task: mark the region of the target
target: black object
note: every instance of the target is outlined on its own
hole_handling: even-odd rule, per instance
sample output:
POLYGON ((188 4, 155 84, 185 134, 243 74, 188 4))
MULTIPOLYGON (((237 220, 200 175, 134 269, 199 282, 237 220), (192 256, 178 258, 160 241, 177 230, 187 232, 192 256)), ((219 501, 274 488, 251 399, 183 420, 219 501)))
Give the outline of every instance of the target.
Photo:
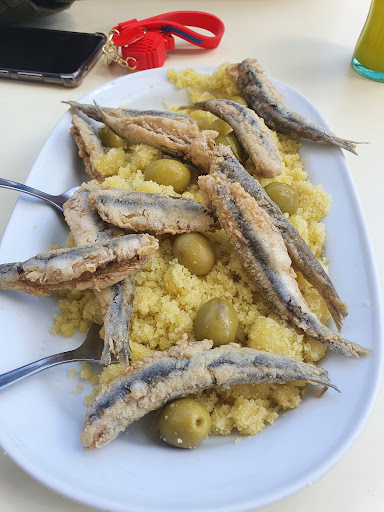
POLYGON ((20 27, 0 27, 0 78, 6 78, 51 83, 72 87, 79 85, 84 77, 95 63, 101 52, 106 39, 105 35, 101 33, 87 33, 20 27))

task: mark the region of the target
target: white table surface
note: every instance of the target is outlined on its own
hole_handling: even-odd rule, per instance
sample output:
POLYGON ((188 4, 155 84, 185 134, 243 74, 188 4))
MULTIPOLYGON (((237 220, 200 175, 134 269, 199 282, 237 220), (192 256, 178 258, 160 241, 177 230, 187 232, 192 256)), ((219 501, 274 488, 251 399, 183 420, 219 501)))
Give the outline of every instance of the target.
MULTIPOLYGON (((247 57, 257 57, 270 75, 298 89, 318 107, 334 131, 341 136, 372 143, 359 147, 359 156, 345 154, 360 198, 371 238, 382 287, 384 274, 384 247, 382 226, 384 182, 384 85, 365 79, 352 70, 350 65, 353 49, 369 9, 370 0, 224 0, 187 2, 183 0, 130 2, 126 0, 83 0, 77 2, 66 12, 30 23, 32 26, 88 32, 99 31, 106 33, 117 23, 133 18, 141 19, 173 10, 203 10, 218 15, 226 24, 226 32, 219 48, 212 51, 197 50, 192 47, 169 53, 166 66, 185 64, 218 64, 225 61, 235 62, 247 57)), ((99 85, 125 73, 123 69, 116 66, 108 71, 100 60, 78 88, 65 90, 60 86, 40 85, 4 80, 0 82, 1 141, 1 176, 23 183, 44 142, 67 107, 59 102, 63 99, 76 99, 99 85)), ((294 496, 265 508, 262 512, 340 512, 374 512, 384 510, 384 390, 383 385, 376 404, 363 431, 349 453, 321 480, 294 496)), ((1 452, 0 457, 0 510, 5 512, 36 511, 77 512, 92 510, 55 494, 28 476, 1 452)), ((15 192, 0 190, 0 236, 3 232, 17 197, 15 192)))

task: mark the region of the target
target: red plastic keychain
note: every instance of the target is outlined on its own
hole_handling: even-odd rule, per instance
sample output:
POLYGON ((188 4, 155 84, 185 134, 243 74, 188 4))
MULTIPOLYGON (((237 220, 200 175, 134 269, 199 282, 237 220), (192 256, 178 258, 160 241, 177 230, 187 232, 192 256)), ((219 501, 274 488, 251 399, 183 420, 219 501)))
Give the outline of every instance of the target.
POLYGON ((209 13, 196 11, 174 11, 149 18, 139 21, 134 19, 119 24, 112 29, 103 50, 106 56, 106 61, 108 65, 113 61, 131 70, 139 71, 163 66, 166 59, 166 51, 174 49, 175 45, 173 34, 197 46, 208 49, 216 48, 220 42, 225 30, 223 22, 217 17, 209 13), (191 26, 204 29, 211 32, 214 36, 205 36, 187 27, 191 26))

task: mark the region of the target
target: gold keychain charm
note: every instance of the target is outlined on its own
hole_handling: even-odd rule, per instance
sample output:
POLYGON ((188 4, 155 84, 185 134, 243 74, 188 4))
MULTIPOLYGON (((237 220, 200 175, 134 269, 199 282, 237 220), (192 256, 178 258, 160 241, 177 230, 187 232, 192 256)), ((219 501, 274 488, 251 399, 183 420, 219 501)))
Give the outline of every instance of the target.
POLYGON ((112 64, 114 62, 133 71, 137 68, 136 59, 132 57, 127 57, 126 59, 122 59, 119 53, 119 47, 114 44, 113 39, 114 35, 119 34, 119 30, 113 29, 109 32, 107 40, 105 44, 102 49, 104 56, 104 64, 109 68, 112 64), (133 61, 133 65, 128 64, 131 61, 133 61))

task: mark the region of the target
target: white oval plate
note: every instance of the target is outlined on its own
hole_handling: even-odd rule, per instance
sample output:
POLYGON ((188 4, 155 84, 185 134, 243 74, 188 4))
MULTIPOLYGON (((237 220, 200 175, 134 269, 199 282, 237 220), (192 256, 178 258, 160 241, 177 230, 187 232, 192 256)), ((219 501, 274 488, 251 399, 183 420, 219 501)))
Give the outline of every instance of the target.
MULTIPOLYGON (((304 141, 301 152, 312 180, 316 184, 322 183, 333 199, 332 211, 327 220, 327 255, 331 260, 330 271, 337 290, 350 307, 343 331, 344 336, 373 349, 372 356, 348 360, 332 352, 321 362, 342 394, 330 390, 319 400, 311 390, 300 408, 281 415, 277 423, 254 437, 245 438, 235 444, 236 437, 210 438, 197 449, 189 451, 172 449, 149 433, 147 418, 130 426, 126 433, 99 451, 83 452, 79 439, 85 412, 84 392, 74 395, 79 379, 68 377, 68 366, 57 367, 4 389, 0 394, 0 442, 6 452, 27 472, 43 484, 73 500, 108 511, 162 512, 191 511, 229 512, 254 509, 274 502, 298 491, 317 480, 339 460, 356 439, 372 407, 378 386, 382 362, 380 304, 376 273, 366 229, 354 187, 341 150, 326 145, 304 141)), ((11 292, 1 292, 0 323, 2 327, 3 356, 0 360, 0 373, 51 353, 67 349, 83 337, 67 340, 49 335, 56 309, 54 298, 38 298, 11 292)), ((21 261, 56 244, 64 244, 68 230, 60 214, 38 200, 24 196, 18 200, 3 239, 0 251, 0 262, 21 261)), ((165 109, 164 98, 171 104, 183 104, 188 100, 184 91, 176 89, 166 78, 166 69, 157 69, 122 77, 102 86, 81 98, 83 102, 97 101, 100 105, 111 106, 126 105, 138 108, 165 109)), ((86 179, 73 142, 69 136, 70 114, 66 113, 50 135, 29 175, 28 185, 58 194, 86 179)), ((289 106, 325 126, 325 120, 309 100, 290 87, 277 83, 289 106)), ((199 71, 212 72, 214 67, 201 67, 199 71)))

